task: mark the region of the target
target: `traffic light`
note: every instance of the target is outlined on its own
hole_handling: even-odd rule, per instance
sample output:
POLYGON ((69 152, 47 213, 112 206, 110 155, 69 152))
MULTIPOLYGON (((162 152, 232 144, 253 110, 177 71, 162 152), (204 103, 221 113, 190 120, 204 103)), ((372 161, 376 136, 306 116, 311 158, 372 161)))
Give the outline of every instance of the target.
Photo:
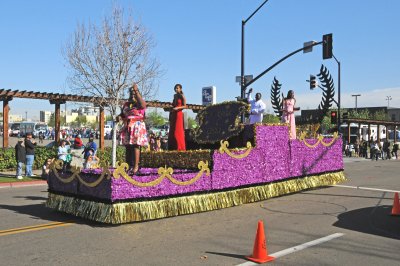
POLYGON ((337 111, 331 111, 331 124, 337 124, 337 111))
POLYGON ((323 59, 328 59, 332 58, 332 50, 333 46, 332 43, 333 40, 332 36, 332 32, 331 34, 327 34, 323 35, 323 59))
POLYGON ((343 120, 347 120, 348 118, 348 112, 344 113, 343 114, 343 120))
POLYGON ((316 76, 312 75, 310 75, 310 88, 311 90, 317 87, 318 85, 316 78, 316 76))

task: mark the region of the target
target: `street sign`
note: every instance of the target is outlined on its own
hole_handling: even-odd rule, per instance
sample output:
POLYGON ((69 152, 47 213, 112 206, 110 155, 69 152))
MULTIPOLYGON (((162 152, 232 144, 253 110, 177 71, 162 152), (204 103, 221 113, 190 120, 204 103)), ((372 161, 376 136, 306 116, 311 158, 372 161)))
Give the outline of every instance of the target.
MULTIPOLYGON (((253 78, 253 75, 246 75, 244 76, 245 82, 246 83, 250 82, 253 78)), ((241 76, 236 76, 236 82, 240 83, 241 81, 241 76)))
POLYGON ((306 42, 302 45, 304 46, 302 47, 306 49, 303 49, 303 53, 305 53, 312 52, 313 48, 312 46, 307 48, 304 47, 306 47, 314 44, 315 43, 317 42, 313 41, 308 41, 310 42, 306 42))
POLYGON ((216 104, 216 87, 214 86, 210 86, 208 87, 203 87, 202 90, 202 104, 207 106, 208 105, 216 104))

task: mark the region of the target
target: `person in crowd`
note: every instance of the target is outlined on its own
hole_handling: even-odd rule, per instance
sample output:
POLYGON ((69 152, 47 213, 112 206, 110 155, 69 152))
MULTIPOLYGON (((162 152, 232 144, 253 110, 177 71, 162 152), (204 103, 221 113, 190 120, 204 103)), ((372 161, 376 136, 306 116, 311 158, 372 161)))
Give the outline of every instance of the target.
POLYGON ((368 141, 366 140, 364 140, 362 145, 363 147, 363 157, 366 159, 368 159, 368 141))
POLYGON ((391 151, 392 156, 396 158, 397 161, 398 157, 398 154, 397 154, 399 147, 398 143, 397 142, 393 143, 392 153, 391 151))
POLYGON ((287 94, 287 97, 283 99, 282 106, 283 104, 281 122, 286 123, 288 123, 290 127, 290 139, 296 139, 296 133, 295 116, 294 112, 300 110, 300 108, 299 107, 295 107, 296 103, 296 99, 294 97, 294 92, 293 90, 289 90, 287 94))
POLYGON ((150 151, 154 151, 155 149, 156 142, 155 135, 154 133, 150 133, 149 136, 150 151))
POLYGON ((354 153, 355 157, 359 157, 360 151, 360 143, 358 138, 357 138, 355 143, 354 144, 354 153))
POLYGON ((145 117, 146 103, 143 99, 139 91, 136 83, 130 88, 130 92, 128 101, 123 104, 121 114, 117 118, 117 123, 121 120, 123 121, 124 125, 121 131, 120 136, 122 143, 126 148, 126 161, 129 166, 129 174, 137 174, 139 170, 140 152, 140 148, 143 146, 148 146, 148 142, 146 126, 144 120, 145 117))
MULTIPOLYGON (((385 139, 384 143, 383 144, 383 149, 384 155, 386 159, 390 160, 391 158, 390 143, 388 139, 385 139)), ((381 158, 384 159, 384 157, 381 158)))
POLYGON ((265 111, 266 107, 265 103, 261 100, 262 97, 261 93, 256 93, 255 98, 254 100, 251 95, 253 90, 254 89, 250 88, 247 94, 247 100, 250 105, 250 111, 249 124, 262 123, 263 119, 263 115, 265 111))
POLYGON ((39 138, 39 143, 43 143, 44 137, 44 135, 42 131, 40 131, 38 136, 39 138))
POLYGON ((181 84, 177 84, 173 87, 175 92, 172 104, 173 107, 169 115, 170 128, 168 138, 168 150, 178 150, 182 151, 186 150, 185 134, 184 129, 184 118, 182 110, 187 108, 186 103, 186 99, 183 93, 181 84))
POLYGON ((94 141, 94 140, 93 136, 90 136, 89 139, 88 143, 86 144, 84 149, 82 153, 83 155, 84 153, 84 159, 86 160, 89 155, 89 149, 93 149, 96 154, 97 149, 97 145, 94 141))
POLYGON ((85 162, 85 169, 91 169, 98 168, 99 166, 100 159, 94 154, 94 150, 93 149, 89 149, 89 154, 85 162))
POLYGON ((162 137, 161 140, 161 149, 164 150, 168 150, 168 139, 166 137, 162 137))
POLYGON ((71 142, 71 135, 67 134, 64 135, 65 137, 66 144, 65 145, 69 147, 71 147, 72 143, 71 142))
POLYGON ((372 136, 371 136, 368 145, 369 143, 370 151, 370 159, 373 159, 373 154, 372 150, 371 150, 374 145, 374 140, 372 136))
POLYGON ((344 149, 346 158, 347 157, 349 156, 349 146, 348 141, 345 141, 345 146, 344 149))
POLYGON ((161 151, 161 133, 157 135, 156 140, 155 147, 155 151, 161 151))
POLYGON ((354 147, 353 143, 350 143, 348 146, 348 157, 352 157, 353 151, 354 151, 354 147))
POLYGON ((382 159, 383 161, 384 159, 384 154, 383 145, 383 141, 381 138, 381 140, 377 142, 380 152, 380 156, 382 159))
POLYGON ((32 177, 37 175, 33 174, 32 170, 34 162, 35 152, 35 146, 37 145, 36 141, 32 138, 32 133, 27 133, 25 138, 25 142, 26 160, 26 176, 32 177))
POLYGON ((81 138, 81 135, 79 134, 77 134, 74 140, 74 148, 76 149, 80 149, 84 148, 83 142, 81 138))
POLYGON ((63 165, 62 172, 66 172, 66 171, 70 166, 71 160, 72 162, 72 157, 70 153, 69 152, 69 146, 66 145, 66 140, 62 140, 61 143, 61 144, 58 148, 58 159, 63 161, 63 165))
POLYGON ((47 180, 48 180, 50 172, 50 167, 54 159, 52 158, 47 158, 42 167, 42 179, 47 180))
POLYGON ((24 139, 22 138, 20 138, 15 146, 15 154, 17 163, 16 178, 19 179, 23 179, 22 174, 22 169, 23 165, 26 161, 26 153, 24 145, 24 139))
POLYGON ((378 141, 373 141, 371 144, 370 150, 371 154, 371 158, 372 160, 376 159, 376 161, 377 161, 381 153, 379 146, 378 141))

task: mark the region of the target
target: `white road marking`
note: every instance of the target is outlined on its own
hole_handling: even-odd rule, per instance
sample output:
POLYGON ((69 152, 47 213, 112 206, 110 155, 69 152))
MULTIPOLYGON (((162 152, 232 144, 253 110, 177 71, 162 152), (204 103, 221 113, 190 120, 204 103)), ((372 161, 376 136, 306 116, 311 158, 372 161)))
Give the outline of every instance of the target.
POLYGON ((331 185, 334 187, 348 188, 364 190, 378 191, 383 192, 387 192, 396 193, 396 192, 400 193, 400 191, 384 189, 373 188, 357 186, 338 185, 331 185))
MULTIPOLYGON (((305 249, 309 247, 317 245, 334 239, 340 237, 344 235, 343 233, 336 233, 331 235, 330 235, 308 242, 304 243, 300 245, 276 252, 272 254, 267 254, 270 256, 277 258, 305 249)), ((246 262, 241 264, 235 265, 238 266, 246 266, 259 265, 259 264, 252 262, 246 262)))

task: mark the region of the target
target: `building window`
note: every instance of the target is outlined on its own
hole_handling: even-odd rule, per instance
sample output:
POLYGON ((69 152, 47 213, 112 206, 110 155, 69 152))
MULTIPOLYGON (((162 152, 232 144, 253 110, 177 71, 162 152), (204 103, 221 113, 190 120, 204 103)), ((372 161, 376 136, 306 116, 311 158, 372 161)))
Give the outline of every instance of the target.
POLYGON ((394 121, 396 120, 396 115, 394 114, 391 115, 391 120, 394 121))

